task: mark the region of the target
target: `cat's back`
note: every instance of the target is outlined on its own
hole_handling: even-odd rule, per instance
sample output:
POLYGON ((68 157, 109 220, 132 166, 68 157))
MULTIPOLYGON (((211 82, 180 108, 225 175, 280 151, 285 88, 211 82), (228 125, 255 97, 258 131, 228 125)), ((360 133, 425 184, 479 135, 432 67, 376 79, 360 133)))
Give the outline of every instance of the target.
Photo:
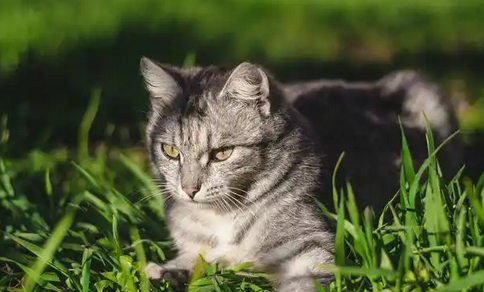
MULTIPOLYGON (((402 126, 410 147, 417 168, 427 156, 424 112, 432 129, 437 145, 459 129, 454 111, 439 91, 438 87, 423 76, 413 71, 395 71, 374 82, 348 82, 341 80, 324 80, 287 84, 284 88, 288 101, 311 123, 324 149, 326 173, 324 177, 325 190, 330 191, 331 173, 341 153, 345 152, 343 163, 338 173, 341 186, 348 177, 361 204, 381 208, 397 192, 401 158, 401 126, 402 126)), ((443 148, 440 158, 444 168, 444 174, 452 176, 460 165, 460 142, 455 138, 443 148)))

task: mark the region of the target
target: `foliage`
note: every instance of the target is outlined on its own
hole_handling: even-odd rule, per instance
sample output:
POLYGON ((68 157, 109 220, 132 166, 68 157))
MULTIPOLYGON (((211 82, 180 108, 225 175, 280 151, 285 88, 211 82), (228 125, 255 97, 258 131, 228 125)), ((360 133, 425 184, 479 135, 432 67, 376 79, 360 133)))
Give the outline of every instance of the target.
MULTIPOLYGON (((14 159, 2 155, 0 159, 0 227, 2 239, 0 243, 0 291, 170 291, 169 283, 150 284, 142 270, 148 260, 162 262, 173 255, 173 249, 164 225, 163 198, 150 178, 143 148, 117 149, 101 144, 89 149, 88 133, 96 111, 95 95, 79 131, 79 150, 58 149, 50 152, 34 151, 24 158, 14 159)), ((363 214, 358 213, 350 183, 345 190, 335 190, 336 215, 331 213, 321 206, 322 212, 336 227, 336 267, 325 267, 335 273, 336 279, 328 288, 318 287, 323 291, 484 291, 484 206, 484 175, 476 185, 463 179, 459 172, 451 182, 444 182, 435 157, 435 148, 430 130, 427 134, 429 157, 420 169, 414 170, 410 152, 403 138, 402 153, 401 190, 380 218, 375 218, 372 211, 367 209, 363 214)), ((222 269, 201 259, 188 291, 262 291, 271 289, 264 274, 253 273, 248 265, 222 269)), ((9 147, 9 129, 3 128, 1 134, 1 154, 9 147)))
MULTIPOLYGON (((163 62, 193 64, 195 54, 202 63, 254 59, 282 67, 289 60, 345 61, 346 72, 357 70, 366 79, 379 75, 383 69, 357 68, 360 61, 380 61, 391 63, 394 56, 424 55, 422 65, 430 64, 435 75, 455 75, 455 63, 447 63, 448 56, 481 55, 484 42, 483 20, 484 7, 481 0, 402 1, 306 0, 227 0, 221 5, 220 1, 103 0, 5 0, 0 2, 0 113, 7 113, 0 122, 0 291, 170 291, 169 283, 150 284, 142 270, 148 260, 161 262, 173 256, 174 251, 164 224, 163 199, 150 177, 144 149, 137 146, 121 148, 108 146, 115 136, 132 146, 134 127, 138 131, 141 116, 132 113, 146 101, 134 98, 141 90, 141 84, 136 84, 137 64, 140 54, 149 54, 163 62), (79 125, 88 93, 95 86, 103 87, 103 103, 96 90, 79 125), (77 126, 77 147, 64 148, 51 145, 73 145, 65 140, 77 126), (428 52, 443 55, 446 62, 425 57, 428 52), (441 62, 448 64, 446 70, 441 70, 441 62)), ((432 138, 428 131, 429 158, 422 168, 414 170, 406 143, 402 144, 403 161, 400 191, 379 219, 369 210, 359 214, 351 187, 334 191, 336 215, 321 206, 322 214, 334 225, 336 232, 336 267, 325 267, 336 273, 335 281, 325 291, 484 291, 484 176, 474 184, 458 173, 452 181, 444 181, 434 154, 432 138)), ((201 260, 189 287, 189 291, 261 291, 271 289, 265 275, 251 271, 249 264, 224 269, 201 260)), ((482 128, 482 97, 469 109, 460 113, 461 126, 470 129, 482 128)), ((337 69, 325 67, 326 77, 340 74, 341 63, 336 63, 337 69)), ((313 78, 306 64, 303 70, 284 69, 292 76, 295 71, 313 78)), ((474 87, 481 88, 481 76, 477 74, 474 87)), ((468 78, 459 72, 456 81, 468 78)), ((483 96, 479 91, 472 100, 483 96)))
POLYGON ((134 2, 130 0, 73 0, 69 1, 55 0, 42 1, 22 0, 0 1, 0 66, 12 69, 29 53, 54 56, 89 42, 103 41, 115 39, 122 30, 143 31, 147 34, 155 34, 169 42, 161 50, 166 51, 205 47, 213 48, 222 43, 229 43, 222 55, 224 61, 257 56, 273 61, 286 58, 355 59, 372 59, 385 60, 397 53, 413 54, 429 51, 445 53, 460 51, 482 51, 484 39, 482 16, 484 9, 480 0, 468 0, 464 2, 457 0, 426 1, 408 0, 393 2, 378 0, 363 1, 339 0, 316 1, 312 0, 295 1, 291 0, 227 0, 222 3, 214 0, 200 1, 194 0, 174 1, 140 0, 134 2))
POLYGON ((138 66, 141 55, 147 55, 161 62, 181 65, 188 54, 196 57, 197 65, 234 63, 244 60, 250 60, 266 66, 282 81, 322 78, 342 78, 352 80, 375 80, 391 70, 411 68, 428 74, 443 87, 445 95, 459 104, 458 114, 463 130, 470 132, 484 127, 482 116, 484 92, 482 88, 480 65, 483 61, 484 35, 482 18, 484 7, 481 0, 423 0, 406 0, 395 2, 379 0, 356 1, 352 0, 226 0, 222 2, 214 0, 161 1, 157 0, 69 0, 5 0, 0 2, 0 115, 8 113, 10 126, 17 138, 11 140, 11 146, 20 156, 25 150, 40 149, 47 151, 58 144, 74 146, 77 138, 75 133, 92 89, 101 87, 103 97, 95 124, 90 133, 92 139, 102 141, 106 133, 117 133, 117 145, 129 144, 141 138, 140 125, 144 119, 147 102, 142 88, 138 66))

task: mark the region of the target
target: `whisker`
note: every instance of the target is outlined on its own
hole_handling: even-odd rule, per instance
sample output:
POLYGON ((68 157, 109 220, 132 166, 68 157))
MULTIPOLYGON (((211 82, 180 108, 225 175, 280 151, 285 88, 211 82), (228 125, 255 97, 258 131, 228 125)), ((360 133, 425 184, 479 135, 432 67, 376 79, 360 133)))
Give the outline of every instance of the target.
POLYGON ((231 186, 227 186, 226 188, 232 190, 234 190, 242 192, 244 194, 248 194, 248 192, 242 189, 235 187, 231 186))
POLYGON ((220 210, 221 209, 224 213, 228 213, 229 212, 226 206, 226 203, 224 199, 223 198, 219 200, 215 200, 214 202, 220 210))
POLYGON ((239 199, 236 197, 234 197, 234 195, 242 198, 246 198, 239 194, 232 192, 234 191, 227 190, 228 195, 225 197, 228 197, 236 206, 241 212, 248 211, 254 216, 255 216, 255 214, 251 208, 245 204, 239 199))
MULTIPOLYGON (((230 196, 230 193, 229 195, 225 197, 233 202, 235 202, 237 208, 242 212, 245 210, 246 210, 252 215, 254 220, 257 220, 259 217, 252 209, 244 204, 239 200, 235 198, 230 196), (243 209, 241 207, 245 208, 243 209)), ((251 220, 245 220, 241 225, 241 227, 244 233, 246 233, 249 231, 248 229, 251 220)))
POLYGON ((165 197, 165 201, 171 198, 176 191, 172 184, 171 184, 167 182, 163 182, 165 183, 160 183, 156 184, 157 189, 153 190, 152 188, 147 188, 147 190, 151 190, 152 194, 147 195, 142 198, 134 204, 139 204, 143 202, 147 201, 155 197, 161 196, 165 197))

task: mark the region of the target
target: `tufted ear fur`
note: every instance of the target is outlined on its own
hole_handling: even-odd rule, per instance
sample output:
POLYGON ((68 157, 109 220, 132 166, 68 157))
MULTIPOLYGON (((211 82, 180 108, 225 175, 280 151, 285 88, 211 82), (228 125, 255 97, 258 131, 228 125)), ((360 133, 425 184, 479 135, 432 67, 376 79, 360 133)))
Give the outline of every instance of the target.
POLYGON ((264 115, 268 115, 270 111, 269 92, 270 94, 269 81, 267 75, 261 68, 256 65, 246 62, 244 62, 237 66, 232 72, 224 86, 221 92, 222 95, 225 95, 231 98, 235 98, 244 101, 253 101, 259 103, 261 111, 264 115))
POLYGON ((146 57, 142 57, 140 61, 140 70, 144 80, 146 88, 150 95, 152 107, 157 108, 162 108, 173 103, 176 98, 182 93, 182 89, 179 83, 182 77, 176 72, 176 70, 170 67, 158 64, 146 57))

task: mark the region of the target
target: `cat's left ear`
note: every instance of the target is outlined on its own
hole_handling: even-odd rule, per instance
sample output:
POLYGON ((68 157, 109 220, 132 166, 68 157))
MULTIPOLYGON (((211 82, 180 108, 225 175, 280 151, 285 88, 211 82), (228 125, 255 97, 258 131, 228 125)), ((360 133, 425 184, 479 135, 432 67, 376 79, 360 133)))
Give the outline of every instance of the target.
POLYGON ((269 95, 270 91, 269 80, 266 74, 259 66, 246 62, 244 62, 237 66, 232 72, 224 86, 221 92, 221 94, 244 101, 255 102, 259 103, 262 114, 269 115, 270 109, 269 95))
POLYGON ((150 95, 151 103, 154 108, 159 109, 169 106, 182 94, 182 89, 181 85, 182 77, 175 68, 156 63, 146 57, 142 57, 140 61, 140 70, 145 82, 145 85, 150 95))

